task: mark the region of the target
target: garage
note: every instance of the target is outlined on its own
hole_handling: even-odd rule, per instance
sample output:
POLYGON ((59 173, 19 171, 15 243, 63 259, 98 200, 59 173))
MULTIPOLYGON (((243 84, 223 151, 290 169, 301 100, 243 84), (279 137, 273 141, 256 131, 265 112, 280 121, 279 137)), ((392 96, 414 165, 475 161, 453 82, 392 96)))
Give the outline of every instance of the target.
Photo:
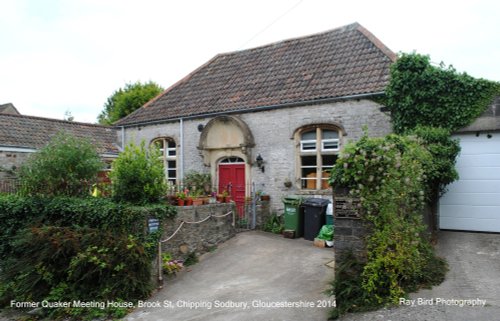
POLYGON ((454 137, 460 139, 461 152, 458 157, 456 166, 460 176, 459 180, 448 186, 448 191, 440 200, 439 225, 441 229, 491 232, 500 232, 500 132, 480 132, 454 135, 454 137))

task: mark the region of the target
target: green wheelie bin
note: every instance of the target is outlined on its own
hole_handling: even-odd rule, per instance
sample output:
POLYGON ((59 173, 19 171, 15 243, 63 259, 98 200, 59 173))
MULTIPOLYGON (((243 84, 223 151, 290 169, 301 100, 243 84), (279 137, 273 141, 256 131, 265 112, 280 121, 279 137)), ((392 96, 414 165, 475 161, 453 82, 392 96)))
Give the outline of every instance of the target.
POLYGON ((284 235, 290 237, 290 236, 295 238, 302 237, 304 233, 304 221, 303 212, 301 206, 302 202, 302 198, 298 196, 293 195, 289 195, 283 199, 284 207, 284 235))

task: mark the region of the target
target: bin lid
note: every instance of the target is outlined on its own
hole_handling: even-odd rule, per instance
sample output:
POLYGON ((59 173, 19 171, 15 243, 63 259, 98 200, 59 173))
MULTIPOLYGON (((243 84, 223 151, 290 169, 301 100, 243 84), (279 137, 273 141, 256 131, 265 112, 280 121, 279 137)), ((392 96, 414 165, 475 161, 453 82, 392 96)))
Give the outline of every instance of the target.
POLYGON ((326 215, 333 215, 333 204, 331 203, 330 202, 327 206, 326 215))
POLYGON ((303 202, 302 201, 302 197, 297 195, 289 195, 285 197, 284 196, 283 202, 288 204, 292 203, 294 204, 303 202))
POLYGON ((328 206, 326 205, 330 203, 330 200, 326 199, 318 198, 308 198, 301 204, 304 206, 319 207, 323 207, 328 206))

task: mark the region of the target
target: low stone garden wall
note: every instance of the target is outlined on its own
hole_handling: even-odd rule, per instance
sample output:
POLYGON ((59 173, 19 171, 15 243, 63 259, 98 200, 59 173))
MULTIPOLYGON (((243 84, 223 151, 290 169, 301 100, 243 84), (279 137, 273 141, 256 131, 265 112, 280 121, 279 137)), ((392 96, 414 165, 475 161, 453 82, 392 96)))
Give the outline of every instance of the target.
POLYGON ((201 254, 211 250, 215 246, 233 237, 236 233, 235 221, 236 211, 234 204, 230 203, 219 203, 199 206, 186 206, 177 208, 178 212, 175 218, 166 220, 164 224, 164 232, 161 239, 163 240, 171 236, 176 230, 182 222, 198 222, 203 220, 212 215, 220 216, 232 211, 234 214, 219 218, 212 217, 205 221, 199 224, 185 224, 170 241, 162 243, 162 252, 167 252, 171 254, 173 258, 181 258, 192 252, 201 254))
MULTIPOLYGON (((194 252, 197 256, 213 250, 220 244, 235 236, 238 231, 246 230, 248 224, 241 225, 242 221, 238 216, 235 203, 217 203, 197 206, 181 206, 177 207, 177 215, 171 219, 166 219, 163 226, 164 230, 161 240, 169 238, 178 228, 182 222, 202 222, 198 224, 192 224, 184 223, 177 233, 168 241, 162 243, 161 253, 170 253, 173 259, 184 259, 190 254, 194 252), (208 216, 222 216, 232 211, 232 214, 222 217, 211 217, 205 220, 208 216)), ((256 205, 256 228, 260 228, 270 215, 269 201, 259 201, 256 205)), ((158 258, 153 261, 153 279, 155 283, 158 281, 158 258)))

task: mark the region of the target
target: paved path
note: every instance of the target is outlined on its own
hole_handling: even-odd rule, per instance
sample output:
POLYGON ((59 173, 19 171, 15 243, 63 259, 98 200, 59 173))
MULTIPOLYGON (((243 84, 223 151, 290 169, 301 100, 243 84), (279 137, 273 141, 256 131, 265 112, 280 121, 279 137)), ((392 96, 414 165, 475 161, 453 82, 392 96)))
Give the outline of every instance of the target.
POLYGON ((485 321, 500 320, 500 234, 471 233, 444 231, 440 233, 437 248, 438 254, 447 259, 450 269, 446 276, 446 280, 440 285, 430 290, 424 290, 411 294, 410 300, 416 300, 413 306, 402 306, 390 309, 386 309, 365 313, 350 314, 338 319, 342 321, 432 321, 436 320, 453 321, 485 321), (464 302, 450 300, 462 300, 464 299, 477 299, 486 301, 486 306, 459 306, 450 304, 459 304, 464 302))
POLYGON ((312 242, 301 239, 285 239, 281 236, 263 232, 253 231, 240 234, 223 244, 214 252, 207 255, 188 272, 181 274, 168 283, 164 288, 149 300, 149 304, 159 304, 161 307, 138 308, 124 319, 129 321, 150 320, 170 320, 175 321, 204 320, 237 320, 242 321, 249 320, 325 321, 330 308, 317 307, 318 302, 328 305, 331 299, 322 293, 327 287, 328 282, 333 279, 334 270, 326 265, 334 259, 333 250, 314 247, 312 242), (257 306, 260 302, 274 304, 296 304, 302 306, 312 304, 316 307, 267 307, 257 306), (247 304, 246 308, 237 306, 247 304))

